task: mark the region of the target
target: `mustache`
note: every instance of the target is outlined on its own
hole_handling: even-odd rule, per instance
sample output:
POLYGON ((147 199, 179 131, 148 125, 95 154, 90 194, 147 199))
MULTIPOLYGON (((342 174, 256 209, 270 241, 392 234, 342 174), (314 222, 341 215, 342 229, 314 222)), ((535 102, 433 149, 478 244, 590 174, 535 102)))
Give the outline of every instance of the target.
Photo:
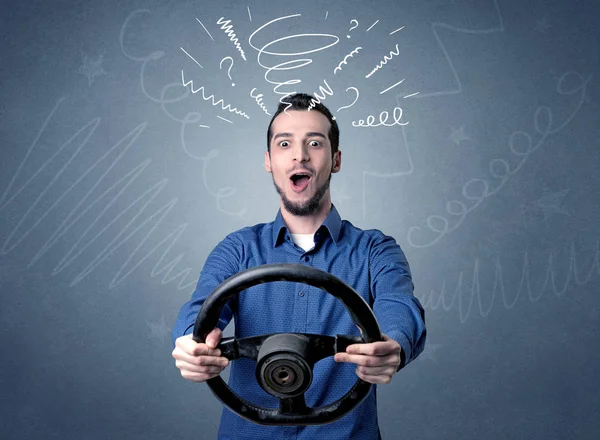
POLYGON ((309 172, 311 175, 314 174, 314 170, 308 167, 295 167, 288 172, 288 175, 299 172, 304 171, 309 172))

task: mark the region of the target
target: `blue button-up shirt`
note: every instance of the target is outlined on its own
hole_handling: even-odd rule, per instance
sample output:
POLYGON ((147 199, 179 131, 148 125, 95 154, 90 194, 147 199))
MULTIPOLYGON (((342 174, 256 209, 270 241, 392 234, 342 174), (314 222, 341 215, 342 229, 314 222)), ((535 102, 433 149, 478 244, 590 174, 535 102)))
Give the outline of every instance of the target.
MULTIPOLYGON (((245 269, 266 264, 287 263, 309 265, 332 274, 354 288, 372 308, 383 333, 399 343, 404 354, 401 369, 423 351, 426 337, 423 307, 413 293, 413 284, 408 263, 403 252, 394 239, 377 230, 362 230, 341 219, 334 205, 314 236, 315 246, 307 252, 294 243, 279 211, 274 221, 244 228, 230 234, 217 245, 207 258, 191 300, 182 307, 173 331, 173 345, 176 338, 193 332, 195 320, 204 300, 225 279, 245 269)), ((342 303, 334 297, 318 288, 301 283, 278 281, 254 286, 241 292, 223 308, 218 324, 222 331, 234 316, 236 337, 286 332, 297 332, 330 335, 344 334, 358 336, 360 332, 342 303)), ((245 439, 270 440, 289 439, 310 440, 359 439, 372 440, 380 438, 377 418, 376 399, 377 385, 373 385, 367 398, 353 410, 330 424, 311 426, 263 426, 246 420, 224 407, 218 436, 220 440, 245 439)), ((341 398, 357 380, 356 364, 336 362, 330 356, 314 364, 312 383, 305 393, 307 407, 325 406, 341 398)), ((278 409, 278 399, 265 392, 257 382, 255 374, 256 361, 244 358, 230 362, 229 385, 234 392, 255 405, 278 409)))

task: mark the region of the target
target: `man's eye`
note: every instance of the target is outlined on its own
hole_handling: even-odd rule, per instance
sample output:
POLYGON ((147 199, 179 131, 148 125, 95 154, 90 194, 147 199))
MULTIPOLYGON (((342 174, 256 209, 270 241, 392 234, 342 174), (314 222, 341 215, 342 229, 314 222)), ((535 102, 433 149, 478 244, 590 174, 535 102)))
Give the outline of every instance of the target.
POLYGON ((321 142, 314 140, 312 141, 310 141, 310 145, 314 147, 320 146, 321 144, 321 142))
POLYGON ((289 146, 289 142, 287 141, 281 141, 279 145, 283 147, 285 147, 289 146))

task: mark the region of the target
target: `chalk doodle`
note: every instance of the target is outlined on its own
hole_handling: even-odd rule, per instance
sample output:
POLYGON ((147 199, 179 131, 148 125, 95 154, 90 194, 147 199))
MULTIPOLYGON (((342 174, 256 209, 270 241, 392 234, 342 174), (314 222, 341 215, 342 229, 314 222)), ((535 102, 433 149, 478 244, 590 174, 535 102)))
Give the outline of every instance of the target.
MULTIPOLYGON (((174 121, 180 124, 180 138, 183 151, 191 158, 203 161, 203 173, 207 169, 206 164, 219 155, 209 151, 205 157, 193 153, 187 145, 184 136, 187 125, 199 126, 199 123, 202 118, 201 114, 197 112, 189 112, 181 119, 174 115, 167 109, 166 105, 179 102, 191 96, 191 91, 179 82, 175 82, 165 85, 161 91, 159 99, 151 95, 146 91, 145 80, 145 73, 147 65, 157 61, 164 57, 165 53, 161 51, 155 51, 141 57, 132 55, 125 49, 124 40, 126 31, 131 21, 136 15, 145 14, 150 14, 149 10, 142 9, 138 10, 134 10, 125 20, 121 28, 119 38, 119 42, 122 53, 131 60, 141 63, 140 74, 140 86, 143 93, 149 100, 160 105, 165 114, 174 121), (184 89, 184 93, 177 97, 166 99, 167 94, 172 88, 184 89)), ((208 193, 215 198, 216 206, 219 211, 225 214, 242 218, 247 211, 246 207, 241 208, 237 211, 233 211, 225 210, 222 206, 221 200, 235 195, 237 191, 235 188, 225 187, 215 191, 210 188, 205 174, 202 180, 208 193)), ((203 128, 210 128, 206 125, 200 125, 203 128)))
POLYGON ((405 79, 402 79, 402 80, 385 89, 378 94, 383 94, 400 84, 404 82, 405 79))
POLYGON ((256 89, 257 88, 253 88, 250 92, 250 96, 255 99, 256 102, 267 115, 271 116, 266 107, 263 103, 262 101, 263 93, 256 95, 253 94, 256 89))
POLYGON ((290 60, 271 66, 263 64, 261 57, 267 55, 286 57, 310 54, 327 49, 337 44, 340 40, 337 36, 329 34, 296 34, 276 39, 267 43, 260 48, 254 45, 253 41, 261 31, 274 23, 279 21, 301 16, 301 14, 295 14, 276 18, 269 21, 258 28, 251 34, 248 40, 249 45, 258 52, 257 57, 258 64, 266 70, 264 77, 265 81, 275 85, 273 92, 282 96, 278 101, 288 105, 284 110, 287 115, 287 110, 292 104, 283 100, 287 97, 297 92, 294 90, 280 90, 281 87, 295 85, 301 83, 301 79, 293 79, 285 81, 274 81, 269 78, 269 74, 274 71, 278 71, 291 70, 303 67, 312 63, 313 59, 307 58, 290 60), (281 41, 302 37, 327 37, 335 40, 331 43, 317 48, 304 51, 291 53, 267 51, 267 48, 281 41))
POLYGON ((363 48, 361 47, 357 47, 347 55, 344 58, 338 65, 334 70, 333 73, 336 74, 338 70, 341 71, 342 69, 342 65, 346 65, 347 64, 347 60, 348 58, 352 58, 354 54, 356 54, 363 48))
MULTIPOLYGON (((349 32, 358 27, 359 23, 356 19, 352 19, 350 22, 350 23, 355 22, 357 23, 347 31, 349 32)), ((352 37, 348 34, 347 37, 348 39, 352 37)))
POLYGON ((533 117, 534 131, 541 136, 535 145, 531 134, 523 131, 515 131, 509 137, 508 141, 510 152, 522 159, 513 170, 506 159, 494 159, 489 162, 489 171, 493 178, 501 180, 495 189, 491 189, 488 180, 480 178, 475 178, 468 181, 462 187, 462 197, 473 203, 470 207, 465 202, 458 200, 452 200, 446 203, 446 210, 448 214, 459 219, 450 227, 450 221, 445 216, 437 215, 429 215, 426 221, 428 229, 437 235, 427 242, 417 243, 414 238, 416 233, 420 232, 422 228, 418 226, 410 227, 406 238, 411 246, 420 248, 434 245, 448 233, 458 228, 463 222, 467 215, 483 203, 486 199, 500 191, 509 179, 521 169, 533 153, 543 146, 548 136, 557 133, 566 127, 579 112, 586 99, 587 84, 593 77, 584 78, 577 72, 567 72, 557 80, 556 92, 563 96, 579 94, 578 100, 573 111, 564 122, 556 127, 553 126, 553 113, 551 109, 545 106, 539 106, 535 111, 533 117), (577 82, 576 86, 569 89, 565 84, 569 78, 577 82), (520 140, 524 144, 520 146, 516 143, 520 140))
MULTIPOLYGON (((232 58, 228 56, 225 56, 221 61, 219 67, 220 65, 220 69, 222 69, 223 60, 224 61, 228 59, 232 62, 231 63, 228 69, 228 76, 230 80, 232 80, 231 75, 231 69, 233 66, 234 62, 232 58)), ((235 86, 235 83, 232 82, 232 86, 235 86)))
POLYGON ((77 72, 86 76, 88 80, 88 85, 91 86, 94 80, 97 76, 106 75, 106 73, 101 65, 103 57, 103 54, 99 55, 95 60, 86 55, 85 53, 81 52, 82 58, 82 64, 77 71, 77 72))
POLYGON ((369 115, 366 120, 353 121, 352 124, 353 127, 374 127, 385 126, 390 127, 396 125, 404 126, 408 124, 408 122, 401 122, 403 114, 403 109, 399 107, 395 107, 393 111, 393 122, 389 124, 387 122, 389 115, 387 111, 382 111, 379 116, 379 123, 375 125, 375 118, 373 115, 369 115))
POLYGON ((241 55, 242 59, 246 60, 245 52, 243 50, 236 35, 233 31, 233 27, 230 20, 224 20, 224 17, 221 17, 216 23, 222 25, 221 28, 233 43, 236 48, 241 55))
POLYGON ((365 76, 365 78, 369 78, 376 72, 382 68, 385 64, 392 59, 394 55, 397 56, 399 55, 399 51, 398 44, 396 44, 396 51, 390 51, 389 53, 389 57, 385 55, 382 61, 376 65, 374 69, 369 73, 365 76))
MULTIPOLYGON (((337 112, 339 112, 343 109, 346 109, 351 107, 356 103, 359 98, 359 92, 357 88, 353 87, 349 87, 346 89, 346 93, 349 90, 354 90, 354 91, 356 94, 356 96, 354 100, 351 104, 344 106, 341 107, 337 109, 337 112)), ((332 118, 335 119, 335 117, 332 118)))
POLYGON ((332 96, 334 92, 333 91, 329 85, 325 79, 323 83, 327 86, 327 90, 322 86, 319 87, 319 92, 315 92, 314 94, 315 98, 311 98, 308 108, 309 111, 317 105, 315 104, 320 104, 322 100, 326 100, 326 95, 332 96))
MULTIPOLYGON (((502 265, 499 257, 496 258, 493 289, 482 289, 486 293, 492 290, 491 296, 488 307, 484 309, 481 286, 480 263, 479 259, 474 259, 472 280, 470 289, 465 289, 463 280, 464 272, 459 272, 455 290, 453 294, 447 290, 445 280, 439 292, 433 289, 419 298, 424 308, 431 310, 435 310, 441 307, 445 311, 452 311, 457 301, 460 322, 465 323, 471 314, 474 299, 477 298, 480 317, 487 317, 496 303, 496 296, 499 291, 503 307, 508 311, 514 307, 521 296, 526 295, 531 303, 540 300, 546 291, 550 288, 552 293, 557 297, 563 296, 570 287, 580 287, 589 283, 594 275, 600 275, 600 239, 596 244, 593 260, 587 273, 583 277, 580 272, 574 243, 571 244, 570 256, 566 278, 562 287, 557 287, 557 280, 558 270, 555 265, 553 252, 549 252, 547 266, 544 279, 538 293, 534 295, 532 288, 530 260, 528 250, 524 252, 520 279, 518 288, 510 288, 508 294, 505 288, 506 282, 504 281, 502 265), (466 305, 464 299, 465 293, 467 298, 466 305)), ((567 264, 561 264, 560 267, 567 267, 567 264)))
POLYGON ((230 104, 225 105, 223 98, 215 102, 215 98, 214 94, 207 97, 205 94, 205 90, 204 85, 197 89, 194 88, 193 80, 185 81, 184 72, 182 69, 182 84, 186 87, 190 84, 190 91, 194 94, 201 92, 201 96, 203 100, 210 101, 213 106, 216 106, 220 104, 221 108, 228 111, 244 117, 247 119, 251 119, 245 112, 241 111, 234 107, 232 108, 230 104))
POLYGON ((148 190, 111 219, 107 218, 109 209, 114 206, 122 206, 120 198, 151 163, 151 159, 146 159, 119 178, 107 178, 111 170, 115 169, 146 128, 147 123, 142 123, 128 133, 110 148, 57 197, 43 213, 34 211, 43 209, 43 200, 49 198, 49 192, 60 180, 65 171, 78 157, 100 125, 100 118, 95 118, 79 129, 17 189, 9 196, 17 179, 24 171, 25 166, 64 98, 60 98, 57 102, 35 137, 0 200, 0 212, 18 198, 42 173, 60 154, 79 139, 79 143, 66 161, 61 160, 61 167, 40 192, 3 243, 0 255, 6 255, 12 251, 42 224, 47 231, 50 226, 47 218, 52 211, 56 210, 61 202, 74 199, 73 193, 87 191, 67 213, 49 238, 44 242, 28 264, 29 269, 40 259, 63 237, 75 238, 75 233, 71 230, 88 212, 97 207, 113 192, 113 197, 105 205, 100 213, 95 212, 92 220, 64 256, 58 260, 51 274, 55 276, 76 261, 82 262, 81 254, 95 242, 108 242, 105 248, 83 269, 71 280, 70 287, 78 284, 102 262, 116 251, 147 223, 163 213, 116 274, 108 288, 113 289, 136 268, 156 251, 160 245, 172 238, 172 242, 163 253, 152 271, 151 277, 166 271, 162 284, 179 279, 178 290, 184 290, 194 285, 195 281, 185 281, 192 268, 183 269, 175 275, 171 275, 182 256, 163 264, 169 250, 175 243, 188 224, 181 224, 148 253, 124 275, 120 276, 140 248, 152 235, 154 231, 177 202, 176 197, 159 208, 125 237, 121 238, 156 198, 165 186, 167 178, 151 186, 148 190), (128 223, 110 242, 104 233, 144 198, 148 199, 128 223), (97 223, 104 227, 84 244, 84 240, 97 223), (28 218, 36 219, 32 225, 16 238, 28 218), (93 171, 101 168, 102 172, 95 182, 89 182, 93 171), (102 192, 92 201, 88 200, 98 189, 102 192), (111 185, 102 191, 100 186, 110 180, 111 185), (107 165, 106 161, 116 153, 116 157, 107 165))

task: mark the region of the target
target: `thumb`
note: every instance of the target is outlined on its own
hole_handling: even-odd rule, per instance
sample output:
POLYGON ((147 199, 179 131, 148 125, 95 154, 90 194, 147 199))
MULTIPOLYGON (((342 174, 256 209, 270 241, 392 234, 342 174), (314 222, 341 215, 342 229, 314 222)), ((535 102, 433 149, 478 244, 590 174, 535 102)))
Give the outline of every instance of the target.
POLYGON ((209 348, 214 349, 219 343, 222 336, 222 332, 219 328, 215 328, 208 334, 206 340, 206 344, 209 348))

